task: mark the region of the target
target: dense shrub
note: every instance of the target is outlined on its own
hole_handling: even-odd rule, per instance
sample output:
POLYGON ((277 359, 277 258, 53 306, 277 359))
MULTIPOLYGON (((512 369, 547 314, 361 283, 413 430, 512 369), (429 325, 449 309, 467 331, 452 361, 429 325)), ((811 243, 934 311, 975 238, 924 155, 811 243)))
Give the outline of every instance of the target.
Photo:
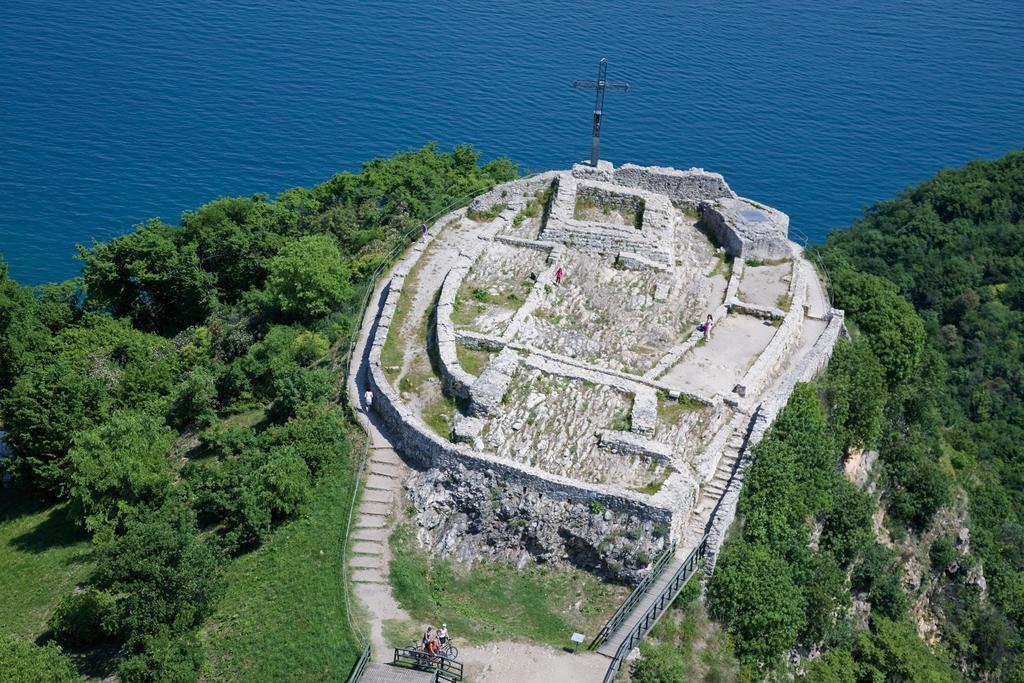
POLYGON ((116 595, 118 620, 122 631, 134 643, 166 626, 176 633, 185 631, 200 624, 210 610, 223 589, 221 575, 222 559, 218 552, 196 536, 192 512, 173 497, 159 508, 141 512, 127 521, 125 532, 99 548, 94 580, 97 586, 116 595))
POLYGON ((161 629, 157 634, 145 636, 137 647, 139 651, 123 660, 118 667, 118 677, 122 683, 193 683, 199 679, 204 666, 204 654, 201 646, 194 636, 173 636, 165 629, 161 629))
POLYGON ((69 660, 64 657, 60 648, 53 642, 41 646, 6 635, 0 635, 0 683, 75 683, 81 679, 69 660))
POLYGON ((118 528, 141 506, 158 506, 167 494, 171 481, 167 460, 175 438, 174 432, 165 426, 162 419, 141 413, 118 411, 104 424, 77 434, 68 456, 70 466, 71 500, 83 523, 90 531, 108 533, 118 528))
POLYGON ((742 661, 773 662, 780 653, 794 644, 804 622, 804 607, 802 595, 794 583, 789 565, 764 545, 748 543, 740 540, 727 543, 728 552, 723 552, 716 568, 715 579, 711 584, 709 599, 712 611, 734 638, 736 654, 742 661))
POLYGON ((56 638, 62 645, 74 648, 93 645, 116 635, 117 631, 116 605, 114 596, 106 592, 93 589, 88 589, 68 595, 59 602, 48 623, 56 638))

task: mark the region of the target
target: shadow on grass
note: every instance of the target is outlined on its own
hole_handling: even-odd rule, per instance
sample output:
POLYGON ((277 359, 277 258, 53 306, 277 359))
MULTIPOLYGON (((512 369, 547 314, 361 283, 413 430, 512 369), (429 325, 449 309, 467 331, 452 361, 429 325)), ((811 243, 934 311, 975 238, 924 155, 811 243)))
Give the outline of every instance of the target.
MULTIPOLYGON (((9 545, 18 551, 37 554, 58 548, 71 546, 88 539, 85 532, 72 521, 65 506, 56 506, 51 508, 43 520, 34 526, 31 530, 14 537, 10 540, 9 545)), ((6 521, 27 514, 37 514, 46 508, 42 505, 23 506, 21 514, 9 515, 10 509, 5 504, 3 517, 6 521)))

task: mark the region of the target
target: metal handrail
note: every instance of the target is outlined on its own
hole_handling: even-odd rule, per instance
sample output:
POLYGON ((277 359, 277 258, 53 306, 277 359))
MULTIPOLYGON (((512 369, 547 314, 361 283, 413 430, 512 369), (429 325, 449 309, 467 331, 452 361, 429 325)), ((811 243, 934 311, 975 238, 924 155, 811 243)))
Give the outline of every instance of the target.
POLYGON ((435 671, 435 680, 461 681, 463 677, 463 663, 440 654, 430 654, 424 651, 413 648, 394 648, 393 659, 393 665, 402 666, 410 665, 414 668, 425 669, 431 669, 435 671))
POLYGON ((642 598, 652 584, 660 577, 676 549, 677 545, 673 544, 663 551, 652 565, 651 571, 636 587, 606 623, 598 634, 589 645, 588 649, 594 649, 600 646, 628 615, 628 614, 642 598))
POLYGON ((348 679, 348 683, 358 683, 366 669, 368 664, 371 652, 371 647, 370 643, 367 643, 363 650, 361 655, 348 679))
POLYGON ((621 642, 614 655, 602 683, 612 683, 627 655, 645 636, 658 620, 664 611, 670 606, 684 586, 696 571, 698 562, 706 555, 708 535, 705 535, 676 572, 657 600, 637 621, 631 629, 629 636, 621 642))
MULTIPOLYGON (((824 278, 830 307, 834 307, 834 298, 832 282, 827 268, 822 260, 816 254, 812 253, 809 256, 818 271, 824 278)), ((798 238, 802 241, 804 249, 804 254, 807 255, 807 249, 811 247, 809 237, 802 231, 797 228, 789 228, 790 233, 795 233, 798 238)))

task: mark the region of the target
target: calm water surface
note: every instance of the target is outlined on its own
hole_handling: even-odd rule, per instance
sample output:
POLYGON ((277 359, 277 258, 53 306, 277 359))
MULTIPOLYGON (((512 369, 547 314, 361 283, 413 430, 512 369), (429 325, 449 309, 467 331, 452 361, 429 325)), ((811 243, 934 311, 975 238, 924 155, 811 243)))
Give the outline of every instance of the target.
POLYGON ((550 3, 531 0, 508 2, 286 2, 265 0, 202 2, 5 0, 0 31, 0 246, 16 278, 28 284, 63 279, 79 272, 72 245, 111 237, 154 215, 175 223, 182 211, 223 195, 274 192, 323 180, 368 158, 436 140, 443 146, 471 142, 488 157, 506 155, 531 169, 562 168, 589 155, 590 96, 568 88, 573 78, 593 78, 598 57, 609 57, 612 79, 630 81, 631 93, 608 96, 602 156, 616 162, 702 167, 721 172, 738 192, 789 212, 793 226, 816 240, 859 215, 862 207, 929 176, 939 168, 1024 147, 1024 0, 861 2, 775 1, 550 3))

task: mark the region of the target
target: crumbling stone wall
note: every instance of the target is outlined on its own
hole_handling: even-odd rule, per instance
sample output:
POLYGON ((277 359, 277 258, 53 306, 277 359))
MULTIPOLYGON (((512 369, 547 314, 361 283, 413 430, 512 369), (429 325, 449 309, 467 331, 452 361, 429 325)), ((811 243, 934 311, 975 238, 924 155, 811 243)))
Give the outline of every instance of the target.
POLYGON ((774 260, 792 258, 792 247, 787 237, 789 218, 786 214, 743 198, 725 197, 700 203, 703 222, 729 254, 746 259, 774 260))
POLYGON ((631 164, 625 164, 612 172, 613 182, 622 186, 636 188, 668 196, 674 202, 680 205, 695 208, 703 201, 723 197, 736 197, 734 193, 721 175, 696 168, 685 170, 657 167, 642 167, 631 164))
POLYGON ((627 193, 623 187, 597 181, 580 181, 568 174, 557 177, 555 193, 547 217, 540 234, 541 240, 565 243, 584 250, 612 254, 626 252, 636 254, 662 267, 670 265, 674 261, 673 225, 672 206, 665 196, 639 192, 627 193), (614 198, 632 194, 635 202, 643 202, 642 222, 640 228, 578 220, 574 216, 576 197, 581 191, 601 202, 626 201, 614 198))

